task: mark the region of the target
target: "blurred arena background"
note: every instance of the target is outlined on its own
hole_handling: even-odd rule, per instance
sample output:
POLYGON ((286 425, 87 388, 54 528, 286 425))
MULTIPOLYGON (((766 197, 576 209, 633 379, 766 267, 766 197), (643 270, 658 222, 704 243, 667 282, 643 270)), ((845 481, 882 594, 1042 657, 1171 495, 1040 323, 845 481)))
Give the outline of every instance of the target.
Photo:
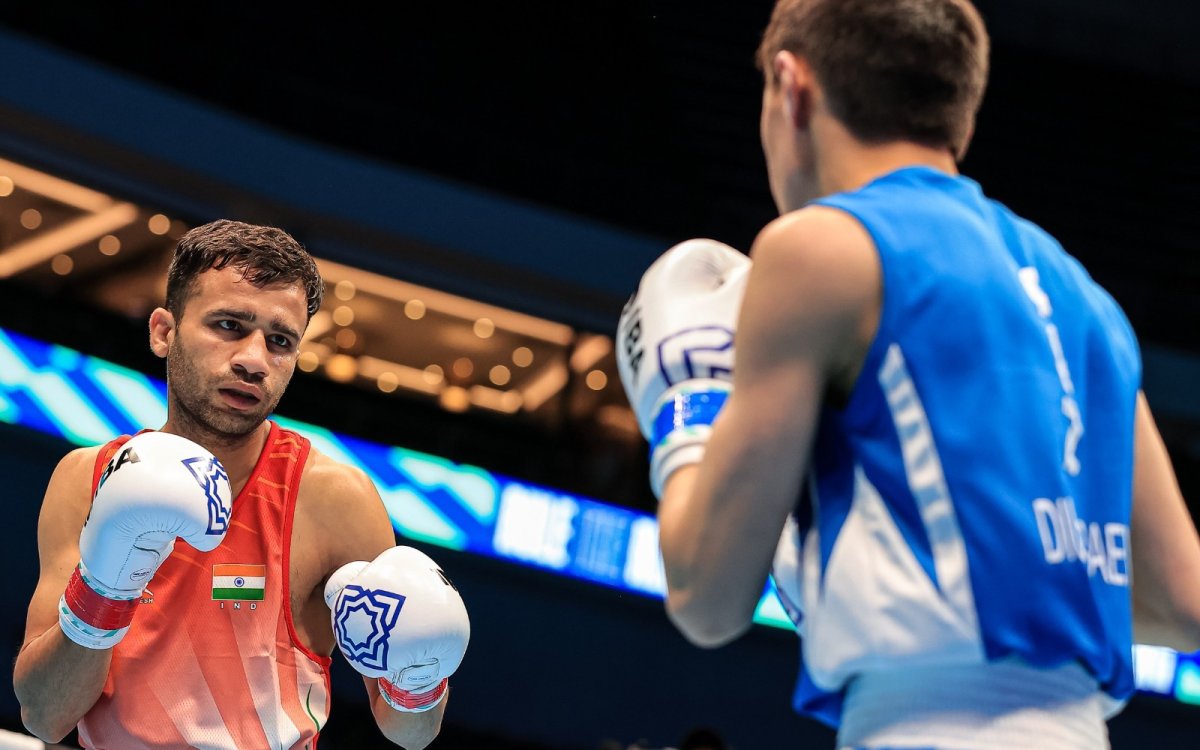
MULTIPOLYGON (((357 4, 104 4, 62 1, 0 5, 0 469, 5 477, 0 559, 11 590, 0 620, 0 657, 11 671, 37 569, 35 531, 41 493, 54 463, 66 450, 161 420, 161 364, 146 348, 145 316, 161 300, 165 254, 181 231, 219 216, 279 224, 318 255, 331 292, 306 337, 300 371, 278 413, 372 473, 392 510, 398 537, 438 558, 464 595, 474 632, 436 748, 595 750, 679 747, 691 731, 710 726, 733 748, 832 747, 832 732, 790 713, 798 645, 765 592, 760 627, 724 650, 701 651, 687 644, 663 615, 644 447, 617 381, 611 336, 621 305, 652 258, 679 240, 705 235, 745 249, 773 213, 756 132, 761 82, 752 55, 772 4, 766 0, 407 4, 384 11, 357 4)), ((1165 0, 977 0, 993 35, 992 79, 963 172, 1058 237, 1127 310, 1143 345, 1145 385, 1195 517, 1200 515, 1200 301, 1200 46, 1200 6, 1165 0)), ((1139 657, 1140 694, 1110 726, 1114 748, 1192 748, 1200 723, 1200 668, 1192 656, 1153 651, 1139 657)), ((321 748, 382 748, 354 673, 335 657, 335 705, 321 748)), ((0 688, 0 728, 20 731, 18 708, 8 678, 0 688)))

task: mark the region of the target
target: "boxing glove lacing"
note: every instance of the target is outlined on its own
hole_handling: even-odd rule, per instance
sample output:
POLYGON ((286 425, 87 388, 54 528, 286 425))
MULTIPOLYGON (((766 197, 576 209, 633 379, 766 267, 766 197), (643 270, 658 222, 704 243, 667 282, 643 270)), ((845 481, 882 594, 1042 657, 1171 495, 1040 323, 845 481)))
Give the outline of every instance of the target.
POLYGON ((446 691, 448 684, 448 678, 444 678, 431 690, 421 693, 415 693, 401 689, 384 678, 378 680, 381 692, 386 701, 395 708, 403 710, 417 711, 429 709, 438 702, 446 691))

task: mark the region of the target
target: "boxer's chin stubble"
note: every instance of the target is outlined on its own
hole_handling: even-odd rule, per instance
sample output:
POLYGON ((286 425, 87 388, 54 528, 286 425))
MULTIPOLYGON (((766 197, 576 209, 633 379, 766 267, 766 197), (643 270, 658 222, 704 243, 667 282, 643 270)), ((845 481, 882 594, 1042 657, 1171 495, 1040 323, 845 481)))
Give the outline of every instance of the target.
POLYGON ((224 437, 235 438, 250 434, 271 414, 279 400, 278 395, 269 392, 256 409, 239 412, 233 411, 221 404, 216 382, 211 382, 202 374, 188 355, 188 350, 176 340, 172 345, 167 358, 168 385, 183 418, 203 429, 224 437))

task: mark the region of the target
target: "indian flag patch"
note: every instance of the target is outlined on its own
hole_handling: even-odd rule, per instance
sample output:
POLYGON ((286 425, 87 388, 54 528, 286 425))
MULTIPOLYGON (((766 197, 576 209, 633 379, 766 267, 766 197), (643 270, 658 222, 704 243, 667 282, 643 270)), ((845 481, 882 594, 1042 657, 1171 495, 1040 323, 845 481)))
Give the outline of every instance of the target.
POLYGON ((212 600, 245 600, 262 601, 264 597, 266 566, 247 564, 219 564, 213 566, 212 600))

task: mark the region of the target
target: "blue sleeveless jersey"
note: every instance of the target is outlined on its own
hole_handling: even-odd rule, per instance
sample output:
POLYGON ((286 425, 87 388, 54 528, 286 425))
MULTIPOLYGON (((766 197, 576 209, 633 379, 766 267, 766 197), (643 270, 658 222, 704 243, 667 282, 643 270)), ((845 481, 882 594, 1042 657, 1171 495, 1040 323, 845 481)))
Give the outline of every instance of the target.
POLYGON ((1120 705, 1133 690, 1129 541, 1135 404, 1142 374, 1137 341, 1119 306, 1049 234, 987 197, 973 180, 912 166, 886 175, 858 190, 829 196, 814 203, 846 211, 867 228, 882 263, 883 301, 879 327, 854 389, 841 408, 826 407, 818 429, 801 536, 802 664, 794 701, 797 710, 838 726, 846 681, 862 671, 1019 658, 1038 667, 1079 661, 1094 675, 1102 689, 1120 705))

